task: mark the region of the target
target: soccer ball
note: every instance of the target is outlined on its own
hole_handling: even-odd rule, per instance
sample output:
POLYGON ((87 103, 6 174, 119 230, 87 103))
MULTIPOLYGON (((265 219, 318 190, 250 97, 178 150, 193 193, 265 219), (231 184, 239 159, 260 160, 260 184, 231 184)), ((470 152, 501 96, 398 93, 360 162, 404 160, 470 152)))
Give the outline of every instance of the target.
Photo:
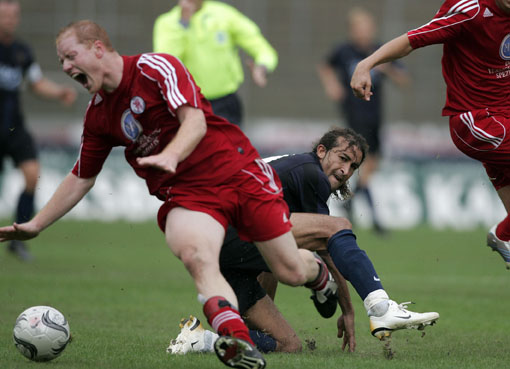
POLYGON ((13 337, 16 348, 26 357, 34 361, 49 361, 59 356, 64 350, 70 339, 70 330, 69 325, 64 315, 54 308, 47 306, 35 306, 27 309, 20 314, 16 320, 13 332, 13 337))

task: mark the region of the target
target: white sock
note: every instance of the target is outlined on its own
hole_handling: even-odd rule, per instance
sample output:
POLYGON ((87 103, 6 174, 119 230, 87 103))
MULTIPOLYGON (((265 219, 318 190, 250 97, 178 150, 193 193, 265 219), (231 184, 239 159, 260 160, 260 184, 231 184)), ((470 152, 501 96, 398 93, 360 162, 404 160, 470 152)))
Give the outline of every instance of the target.
POLYGON ((373 291, 368 294, 364 301, 364 305, 368 316, 381 316, 385 314, 388 309, 389 305, 388 300, 389 302, 389 297, 386 292, 386 291, 382 289, 377 290, 373 291))

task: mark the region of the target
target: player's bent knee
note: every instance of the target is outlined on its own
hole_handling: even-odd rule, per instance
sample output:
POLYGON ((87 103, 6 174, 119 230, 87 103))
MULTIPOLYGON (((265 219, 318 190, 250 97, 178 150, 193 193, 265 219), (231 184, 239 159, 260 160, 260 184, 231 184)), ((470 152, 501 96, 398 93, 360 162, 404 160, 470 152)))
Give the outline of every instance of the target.
POLYGON ((182 262, 191 275, 194 276, 204 272, 207 268, 213 267, 211 260, 215 260, 208 257, 193 247, 185 248, 175 255, 182 261, 182 262))
POLYGON ((352 229, 352 224, 347 218, 341 217, 334 217, 332 216, 328 225, 330 236, 329 234, 330 237, 338 232, 342 230, 352 229))
POLYGON ((298 337, 295 335, 292 337, 287 337, 289 338, 283 341, 277 341, 277 347, 276 351, 278 352, 291 353, 298 353, 302 351, 302 344, 298 337))

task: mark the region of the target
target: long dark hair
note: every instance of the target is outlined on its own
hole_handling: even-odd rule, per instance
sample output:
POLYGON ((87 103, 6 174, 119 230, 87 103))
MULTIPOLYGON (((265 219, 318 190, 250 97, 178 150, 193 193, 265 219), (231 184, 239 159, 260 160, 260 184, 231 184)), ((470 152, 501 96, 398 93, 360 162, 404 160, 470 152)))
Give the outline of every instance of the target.
MULTIPOLYGON (((347 148, 355 146, 361 151, 362 156, 360 164, 364 161, 368 152, 369 146, 365 138, 352 129, 350 128, 341 128, 335 127, 326 132, 313 147, 313 152, 317 154, 317 149, 319 145, 323 145, 326 149, 327 152, 338 146, 338 138, 342 137, 348 144, 347 148)), ((334 195, 343 200, 346 200, 352 197, 353 193, 351 192, 348 181, 340 186, 338 190, 334 192, 334 195)))

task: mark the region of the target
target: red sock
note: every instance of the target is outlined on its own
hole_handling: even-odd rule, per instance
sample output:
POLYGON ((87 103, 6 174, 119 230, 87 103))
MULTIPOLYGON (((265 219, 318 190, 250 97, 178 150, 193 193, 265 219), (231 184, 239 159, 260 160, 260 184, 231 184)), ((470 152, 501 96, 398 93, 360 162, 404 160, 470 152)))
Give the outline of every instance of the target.
POLYGON ((319 265, 319 272, 315 280, 310 282, 307 282, 304 286, 313 290, 322 290, 326 285, 329 278, 329 271, 325 263, 320 259, 316 258, 316 260, 319 265))
POLYGON ((220 296, 215 296, 210 298, 205 302, 203 310, 205 315, 207 318, 210 325, 220 336, 230 336, 239 338, 249 342, 254 345, 254 342, 250 339, 249 331, 238 311, 232 308, 231 304, 224 298, 220 296))
POLYGON ((496 235, 500 240, 505 241, 509 241, 510 239, 510 216, 506 215, 508 216, 501 222, 500 222, 496 228, 496 235))

